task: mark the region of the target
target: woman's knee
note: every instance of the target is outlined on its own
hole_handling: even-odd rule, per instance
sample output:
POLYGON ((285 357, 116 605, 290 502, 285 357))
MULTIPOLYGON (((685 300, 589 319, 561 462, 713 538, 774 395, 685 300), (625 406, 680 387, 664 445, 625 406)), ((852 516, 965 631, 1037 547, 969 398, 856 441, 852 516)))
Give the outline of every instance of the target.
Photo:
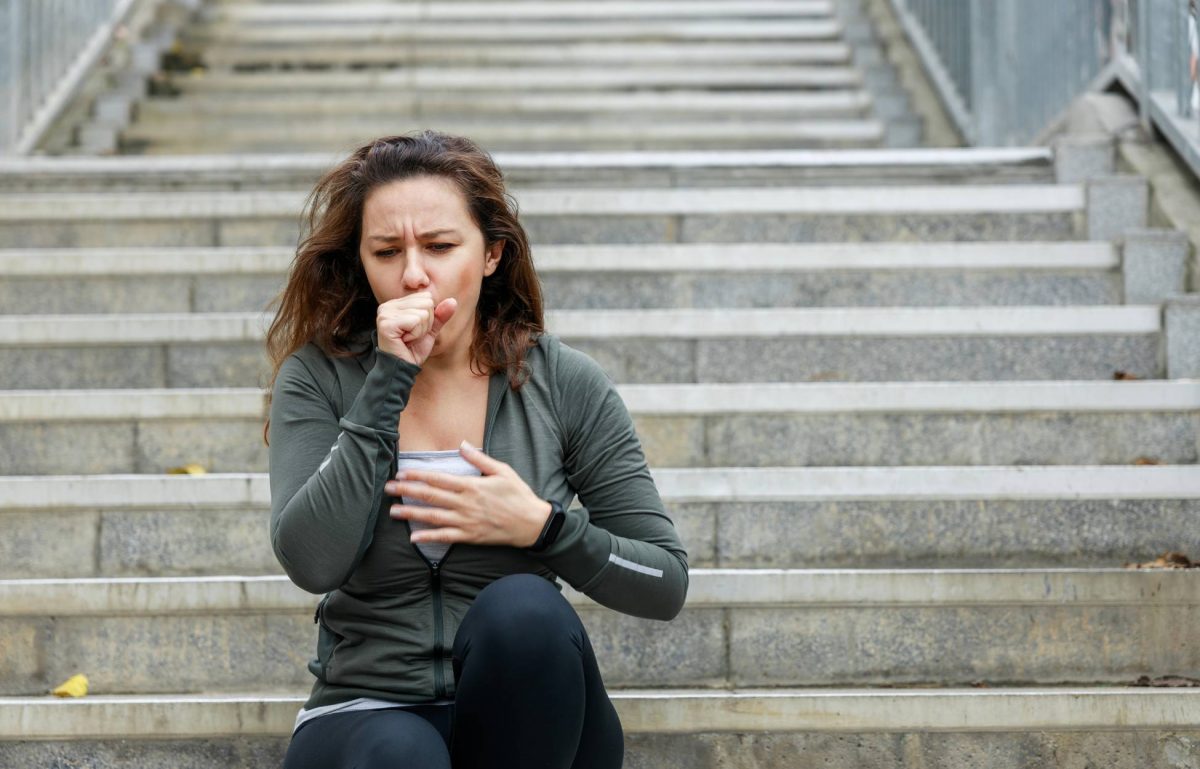
POLYGON ((463 620, 454 644, 456 657, 467 650, 467 644, 482 642, 506 655, 519 653, 541 655, 554 647, 569 643, 577 650, 581 650, 583 627, 576 612, 553 584, 544 578, 533 574, 517 574, 504 577, 490 584, 479 593, 463 620))

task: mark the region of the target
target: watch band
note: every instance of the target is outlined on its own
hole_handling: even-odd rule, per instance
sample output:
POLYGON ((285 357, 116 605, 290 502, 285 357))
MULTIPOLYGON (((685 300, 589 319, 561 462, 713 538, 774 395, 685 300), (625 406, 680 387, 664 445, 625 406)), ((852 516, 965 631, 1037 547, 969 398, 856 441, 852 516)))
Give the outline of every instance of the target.
POLYGON ((556 499, 545 500, 551 505, 551 512, 537 540, 528 549, 533 552, 542 552, 556 541, 566 518, 565 510, 556 499))

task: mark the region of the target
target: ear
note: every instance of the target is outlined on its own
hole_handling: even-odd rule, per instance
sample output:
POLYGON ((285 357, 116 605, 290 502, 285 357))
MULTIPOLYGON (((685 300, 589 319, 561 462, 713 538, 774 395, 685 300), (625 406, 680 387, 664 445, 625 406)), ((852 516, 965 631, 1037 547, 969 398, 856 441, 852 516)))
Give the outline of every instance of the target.
POLYGON ((485 263, 484 276, 490 276, 495 272, 499 265, 506 241, 502 240, 498 240, 490 245, 485 255, 485 263))

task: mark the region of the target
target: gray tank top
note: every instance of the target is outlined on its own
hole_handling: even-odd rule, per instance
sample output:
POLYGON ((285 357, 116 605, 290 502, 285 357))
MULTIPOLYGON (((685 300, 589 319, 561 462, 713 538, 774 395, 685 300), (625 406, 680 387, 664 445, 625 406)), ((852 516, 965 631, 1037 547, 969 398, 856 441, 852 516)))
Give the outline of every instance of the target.
MULTIPOLYGON (((457 449, 441 451, 397 451, 397 470, 416 469, 440 472, 462 476, 481 476, 479 469, 465 460, 457 449)), ((449 543, 436 543, 422 542, 415 545, 432 563, 439 563, 449 549, 449 543)), ((436 527, 420 521, 409 520, 408 524, 413 531, 436 527)), ((403 504, 415 506, 428 506, 423 501, 402 497, 403 504)))

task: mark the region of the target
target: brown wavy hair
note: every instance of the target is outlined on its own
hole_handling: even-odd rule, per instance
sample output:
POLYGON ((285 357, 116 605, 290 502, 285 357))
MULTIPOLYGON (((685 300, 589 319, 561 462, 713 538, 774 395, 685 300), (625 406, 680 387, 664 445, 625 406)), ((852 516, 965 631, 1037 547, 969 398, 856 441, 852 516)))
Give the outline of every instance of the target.
POLYGON ((487 246, 504 240, 501 260, 492 275, 484 277, 476 312, 476 327, 471 349, 471 368, 481 375, 506 370, 511 389, 517 390, 527 378, 525 354, 544 330, 543 299, 526 234, 518 219, 517 202, 506 192, 503 176, 490 155, 467 138, 429 131, 406 135, 382 137, 363 145, 321 177, 308 197, 302 215, 303 233, 284 288, 268 307, 279 307, 266 335, 266 346, 272 369, 266 392, 267 417, 264 426, 264 442, 268 442, 270 397, 279 371, 287 357, 312 341, 331 357, 351 357, 364 352, 351 346, 354 336, 375 329, 378 303, 371 290, 359 257, 363 209, 370 191, 391 182, 419 176, 443 177, 453 182, 461 192, 487 246))

